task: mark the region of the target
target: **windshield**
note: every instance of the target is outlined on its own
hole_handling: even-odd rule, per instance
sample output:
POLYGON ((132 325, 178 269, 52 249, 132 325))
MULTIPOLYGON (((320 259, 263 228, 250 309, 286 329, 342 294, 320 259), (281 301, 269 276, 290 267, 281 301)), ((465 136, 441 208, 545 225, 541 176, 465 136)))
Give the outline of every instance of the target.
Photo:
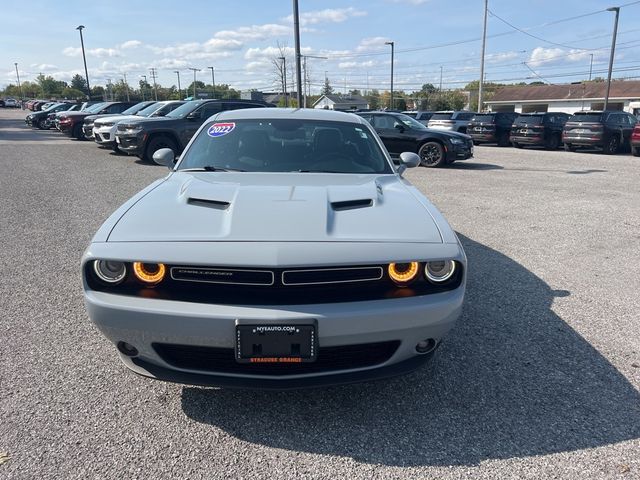
POLYGON ((166 117, 173 118, 183 118, 197 108, 202 102, 192 102, 190 101, 182 105, 166 115, 166 117))
POLYGON ((490 115, 484 114, 486 115, 475 115, 472 119, 473 122, 484 123, 494 123, 495 119, 495 115, 490 115))
POLYGON ((147 117, 148 117, 164 105, 165 104, 161 102, 155 103, 155 102, 151 104, 142 109, 141 109, 135 113, 136 116, 147 117))
POLYGON ((122 112, 123 115, 134 115, 149 105, 149 102, 143 102, 136 104, 127 109, 122 112))
POLYGON ((452 112, 450 113, 434 113, 431 118, 430 120, 447 120, 452 118, 453 114, 452 112))
POLYGON ((427 129, 424 125, 413 118, 407 115, 403 114, 399 114, 395 117, 407 126, 414 129, 419 130, 425 130, 427 129))
POLYGON ((92 113, 96 112, 100 110, 105 106, 107 102, 103 102, 89 106, 86 108, 85 108, 84 112, 88 113, 92 113))
POLYGON ((55 103, 48 107, 45 111, 48 112, 52 111, 61 106, 65 104, 57 103, 55 103))
POLYGON ((602 114, 598 113, 599 114, 576 114, 572 116, 569 120, 569 121, 576 122, 600 122, 602 117, 602 114))
POLYGON ((293 119, 254 119, 208 123, 200 132, 179 163, 178 170, 222 170, 254 172, 313 172, 369 174, 394 173, 390 165, 369 127, 359 123, 293 119))
POLYGON ((537 125, 541 124, 543 120, 543 115, 538 115, 540 116, 519 116, 514 122, 514 124, 519 125, 537 125))

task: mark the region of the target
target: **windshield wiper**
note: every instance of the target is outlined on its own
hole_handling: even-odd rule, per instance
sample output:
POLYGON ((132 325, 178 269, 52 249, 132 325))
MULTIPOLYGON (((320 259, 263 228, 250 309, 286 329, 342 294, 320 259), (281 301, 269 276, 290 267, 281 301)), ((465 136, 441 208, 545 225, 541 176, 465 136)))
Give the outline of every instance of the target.
POLYGON ((195 172, 199 171, 218 172, 245 172, 247 171, 242 169, 228 168, 210 165, 206 165, 206 166, 191 168, 177 170, 183 172, 195 172))
POLYGON ((300 169, 298 170, 293 170, 293 172, 306 173, 347 173, 349 172, 339 171, 330 170, 318 169, 300 169))

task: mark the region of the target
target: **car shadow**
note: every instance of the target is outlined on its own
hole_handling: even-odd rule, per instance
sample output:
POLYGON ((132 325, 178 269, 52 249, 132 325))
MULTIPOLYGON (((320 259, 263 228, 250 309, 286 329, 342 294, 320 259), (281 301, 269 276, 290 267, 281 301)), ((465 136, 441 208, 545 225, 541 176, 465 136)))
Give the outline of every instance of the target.
POLYGON ((451 164, 447 165, 447 168, 453 169, 466 170, 495 170, 504 169, 503 166, 493 164, 477 163, 465 161, 463 162, 455 162, 451 164))
POLYGON ((471 239, 460 236, 470 262, 467 296, 463 317, 444 343, 430 365, 410 375, 390 380, 322 389, 280 392, 184 387, 182 393, 182 409, 189 418, 221 429, 235 438, 255 444, 294 451, 349 457, 361 462, 394 466, 415 466, 476 465, 485 460, 544 455, 603 446, 640 437, 640 395, 623 375, 551 309, 554 298, 569 296, 570 292, 553 290, 542 280, 514 260, 471 239))

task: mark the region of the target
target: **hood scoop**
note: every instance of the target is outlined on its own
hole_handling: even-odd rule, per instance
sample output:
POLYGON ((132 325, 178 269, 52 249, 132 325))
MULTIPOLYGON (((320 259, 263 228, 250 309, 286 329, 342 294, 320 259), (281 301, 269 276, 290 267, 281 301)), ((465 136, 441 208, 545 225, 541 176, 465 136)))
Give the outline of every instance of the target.
POLYGON ((370 207, 374 204, 372 199, 354 199, 356 200, 351 200, 331 202, 331 206, 334 211, 339 211, 359 209, 364 208, 370 207))
POLYGON ((230 202, 208 199, 190 197, 187 201, 188 204, 198 206, 216 209, 217 210, 227 210, 230 206, 230 202))

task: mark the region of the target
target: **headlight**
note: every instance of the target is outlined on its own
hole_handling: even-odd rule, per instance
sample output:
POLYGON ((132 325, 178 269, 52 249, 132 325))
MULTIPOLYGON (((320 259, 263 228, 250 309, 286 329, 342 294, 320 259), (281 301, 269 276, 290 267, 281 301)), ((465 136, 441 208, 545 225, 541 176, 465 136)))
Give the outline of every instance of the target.
POLYGON ((407 284, 416 278, 418 274, 419 268, 419 262, 408 262, 406 263, 393 263, 389 264, 388 269, 388 273, 391 279, 398 285, 403 286, 407 284))
POLYGON ((440 261, 435 261, 427 262, 425 266, 425 275, 428 280, 433 283, 441 283, 446 281, 452 277, 455 271, 455 262, 451 260, 442 260, 440 261))
POLYGON ((140 281, 148 285, 155 285, 161 282, 164 278, 166 271, 165 265, 160 263, 158 264, 137 262, 133 262, 133 266, 134 274, 140 281))
POLYGON ((465 143, 464 140, 463 140, 459 138, 450 138, 450 142, 453 144, 463 144, 465 143))
POLYGON ((119 127, 118 129, 119 131, 123 131, 127 133, 134 133, 134 134, 138 133, 142 131, 142 127, 140 126, 126 126, 122 127, 119 127))
POLYGON ((107 260, 95 260, 93 263, 93 268, 95 273, 99 279, 106 283, 114 285, 123 281, 126 275, 126 267, 123 262, 107 260))

